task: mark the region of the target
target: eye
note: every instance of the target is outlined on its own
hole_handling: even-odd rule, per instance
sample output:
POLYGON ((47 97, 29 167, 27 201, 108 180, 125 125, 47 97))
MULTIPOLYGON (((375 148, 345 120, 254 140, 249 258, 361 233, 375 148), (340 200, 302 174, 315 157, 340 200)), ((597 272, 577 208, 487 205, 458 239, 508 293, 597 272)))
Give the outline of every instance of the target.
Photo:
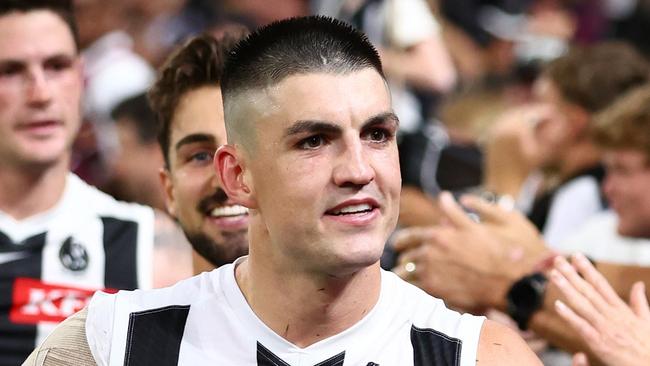
POLYGON ((67 57, 60 56, 62 57, 56 57, 46 60, 43 67, 47 70, 56 72, 65 70, 70 68, 73 64, 73 60, 67 57))
POLYGON ((14 76, 20 74, 23 70, 24 69, 21 65, 17 64, 12 63, 0 66, 0 77, 4 78, 14 76))
POLYGON ((189 160, 192 161, 201 163, 206 162, 210 162, 213 160, 213 156, 210 152, 206 151, 201 151, 191 155, 189 160))
POLYGON ((317 149, 318 148, 325 144, 325 140, 324 136, 320 135, 314 135, 309 137, 302 140, 298 143, 298 147, 302 149, 309 150, 317 149))
POLYGON ((373 142, 382 143, 387 141, 391 139, 392 137, 392 133, 391 133, 385 129, 379 128, 374 128, 370 130, 369 130, 366 135, 367 139, 373 142))

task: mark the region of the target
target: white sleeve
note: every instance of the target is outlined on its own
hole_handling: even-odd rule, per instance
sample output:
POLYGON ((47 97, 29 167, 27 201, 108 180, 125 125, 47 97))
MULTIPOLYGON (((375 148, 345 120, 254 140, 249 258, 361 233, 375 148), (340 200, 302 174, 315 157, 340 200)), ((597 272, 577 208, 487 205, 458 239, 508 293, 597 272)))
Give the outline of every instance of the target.
POLYGON ((92 297, 88 307, 88 312, 86 320, 86 336, 90 350, 98 366, 108 366, 112 340, 114 312, 115 302, 116 296, 99 291, 92 297))

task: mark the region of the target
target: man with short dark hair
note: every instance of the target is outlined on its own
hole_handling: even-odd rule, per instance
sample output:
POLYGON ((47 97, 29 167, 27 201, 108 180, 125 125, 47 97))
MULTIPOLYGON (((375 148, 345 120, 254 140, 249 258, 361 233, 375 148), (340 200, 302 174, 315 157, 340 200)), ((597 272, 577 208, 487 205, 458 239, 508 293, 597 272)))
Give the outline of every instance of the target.
POLYGON ((98 293, 88 307, 85 325, 73 334, 86 332, 87 346, 77 351, 90 353, 98 365, 186 365, 209 364, 240 365, 476 365, 505 365, 540 364, 533 354, 513 332, 480 317, 462 315, 447 309, 442 301, 431 297, 378 266, 384 243, 396 225, 401 184, 395 135, 399 121, 391 109, 390 98, 377 53, 364 36, 343 23, 324 17, 293 18, 265 26, 236 45, 227 62, 222 86, 228 143, 216 152, 215 164, 223 188, 232 201, 249 208, 249 256, 166 289, 152 291, 124 292, 114 295, 98 293))

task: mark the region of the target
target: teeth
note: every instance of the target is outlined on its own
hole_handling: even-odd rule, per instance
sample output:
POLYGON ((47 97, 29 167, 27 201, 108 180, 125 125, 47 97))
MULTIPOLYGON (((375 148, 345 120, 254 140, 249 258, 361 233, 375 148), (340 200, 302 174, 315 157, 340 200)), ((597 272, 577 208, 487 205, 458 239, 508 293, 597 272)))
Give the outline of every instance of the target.
POLYGON ((369 205, 367 204, 357 204, 359 205, 355 205, 347 206, 339 210, 332 212, 332 214, 337 215, 344 214, 357 213, 367 211, 369 211, 373 208, 369 205))
POLYGON ((248 208, 238 205, 233 205, 231 206, 218 207, 212 210, 210 214, 214 217, 222 217, 237 216, 244 215, 248 213, 248 208))

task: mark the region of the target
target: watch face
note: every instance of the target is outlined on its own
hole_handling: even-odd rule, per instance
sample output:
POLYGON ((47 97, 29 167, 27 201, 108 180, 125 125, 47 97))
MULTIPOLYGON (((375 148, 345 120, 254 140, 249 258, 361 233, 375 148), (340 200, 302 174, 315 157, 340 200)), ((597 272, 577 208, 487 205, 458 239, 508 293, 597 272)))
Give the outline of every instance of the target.
POLYGON ((510 299, 519 309, 532 310, 536 308, 540 302, 540 294, 538 290, 534 284, 530 281, 518 281, 512 288, 509 294, 510 299))

